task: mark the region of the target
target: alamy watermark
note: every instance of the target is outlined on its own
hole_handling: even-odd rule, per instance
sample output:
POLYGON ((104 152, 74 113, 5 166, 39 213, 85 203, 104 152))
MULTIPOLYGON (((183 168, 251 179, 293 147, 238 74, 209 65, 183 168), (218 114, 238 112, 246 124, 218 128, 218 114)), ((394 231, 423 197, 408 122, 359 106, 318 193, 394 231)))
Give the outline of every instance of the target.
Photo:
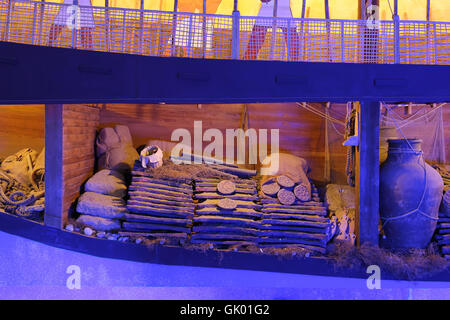
POLYGON ((81 28, 81 11, 79 6, 77 5, 71 5, 66 8, 66 13, 67 17, 66 21, 66 25, 70 31, 71 30, 73 29, 80 30, 81 28))
POLYGON ((367 280, 366 282, 367 288, 371 290, 376 289, 381 289, 381 270, 379 266, 377 265, 371 265, 367 267, 366 273, 370 275, 367 280))
POLYGON ((81 269, 79 266, 75 265, 71 265, 67 267, 66 272, 69 276, 66 281, 66 287, 70 290, 77 290, 81 289, 81 269))
POLYGON ((279 129, 270 129, 270 157, 268 157, 269 152, 268 147, 269 133, 269 129, 258 129, 250 128, 246 130, 240 129, 225 129, 225 137, 222 131, 216 128, 210 128, 204 131, 202 121, 194 121, 194 129, 193 136, 188 129, 180 128, 173 131, 171 137, 171 141, 179 143, 172 149, 171 154, 172 161, 177 164, 199 164, 205 162, 246 164, 255 165, 259 163, 263 166, 260 171, 261 175, 268 175, 273 172, 277 172, 279 167, 279 129), (182 157, 183 154, 191 155, 195 155, 198 157, 182 157), (210 142, 204 149, 203 142, 210 142), (237 152, 236 163, 234 160, 237 152))
POLYGON ((375 30, 379 30, 381 25, 380 21, 379 10, 379 6, 377 5, 371 5, 367 7, 366 12, 367 17, 366 22, 366 26, 368 29, 375 30))

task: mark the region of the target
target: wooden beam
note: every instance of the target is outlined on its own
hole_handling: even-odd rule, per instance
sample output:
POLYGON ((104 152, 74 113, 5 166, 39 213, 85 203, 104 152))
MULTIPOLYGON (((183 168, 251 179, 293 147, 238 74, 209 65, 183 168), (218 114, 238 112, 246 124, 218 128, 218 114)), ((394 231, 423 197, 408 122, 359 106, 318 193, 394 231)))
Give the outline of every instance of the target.
POLYGON ((64 223, 62 215, 63 201, 63 115, 63 105, 60 104, 45 105, 45 180, 46 208, 44 218, 45 225, 56 228, 62 228, 64 223))
POLYGON ((359 136, 360 144, 357 148, 356 157, 356 195, 357 203, 356 226, 357 240, 359 245, 366 243, 374 245, 378 245, 379 233, 378 229, 379 223, 379 130, 380 110, 378 101, 362 101, 359 105, 359 136))

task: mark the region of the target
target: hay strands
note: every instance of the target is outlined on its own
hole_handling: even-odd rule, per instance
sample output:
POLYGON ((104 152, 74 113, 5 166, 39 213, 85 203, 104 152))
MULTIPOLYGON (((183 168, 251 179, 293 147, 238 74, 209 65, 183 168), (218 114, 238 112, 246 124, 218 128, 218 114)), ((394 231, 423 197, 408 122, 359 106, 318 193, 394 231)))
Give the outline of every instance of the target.
POLYGON ((150 174, 146 172, 138 171, 132 171, 132 176, 137 179, 138 178, 143 179, 147 182, 152 183, 159 184, 176 187, 185 188, 192 188, 191 184, 189 184, 175 180, 173 179, 175 178, 165 178, 163 179, 159 178, 155 178, 150 174))
POLYGON ((207 164, 207 166, 219 171, 235 175, 242 178, 246 178, 253 177, 257 175, 257 171, 255 170, 245 169, 241 168, 229 167, 224 165, 212 164, 207 164))
POLYGON ((326 254, 326 248, 315 246, 298 243, 276 243, 278 244, 270 243, 260 243, 259 242, 258 247, 263 248, 279 248, 298 247, 303 248, 311 251, 318 252, 322 254, 326 254))

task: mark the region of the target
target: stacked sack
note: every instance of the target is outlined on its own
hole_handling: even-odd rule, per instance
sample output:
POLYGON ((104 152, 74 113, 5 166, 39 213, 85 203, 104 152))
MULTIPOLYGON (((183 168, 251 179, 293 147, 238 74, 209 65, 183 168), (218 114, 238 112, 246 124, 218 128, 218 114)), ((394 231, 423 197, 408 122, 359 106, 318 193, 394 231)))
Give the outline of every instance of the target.
POLYGON ((120 220, 124 218, 127 212, 124 198, 127 193, 127 188, 124 176, 120 172, 113 170, 105 169, 98 172, 85 183, 85 191, 78 200, 76 211, 81 214, 77 220, 77 222, 98 231, 109 232, 115 232, 121 230, 121 225, 120 220))
POLYGON ((130 174, 135 162, 139 157, 139 155, 134 147, 130 132, 127 126, 118 125, 113 128, 105 128, 100 131, 96 141, 96 151, 98 159, 97 165, 99 170, 104 169, 110 169, 121 172, 126 175, 130 174))
POLYGON ((127 177, 129 176, 135 161, 140 157, 134 148, 130 132, 127 126, 118 125, 113 128, 105 128, 100 131, 96 141, 97 167, 101 170, 88 180, 85 185, 85 192, 78 200, 76 211, 81 214, 77 221, 82 224, 92 228, 98 231, 109 232, 115 232, 121 230, 121 221, 127 212, 125 200, 127 193, 127 177))

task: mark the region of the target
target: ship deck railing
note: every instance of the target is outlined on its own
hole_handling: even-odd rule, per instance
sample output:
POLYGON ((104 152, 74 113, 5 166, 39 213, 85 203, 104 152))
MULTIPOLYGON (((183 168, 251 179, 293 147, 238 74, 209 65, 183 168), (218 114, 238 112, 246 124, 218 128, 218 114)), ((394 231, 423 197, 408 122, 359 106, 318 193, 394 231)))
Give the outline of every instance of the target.
POLYGON ((192 58, 315 62, 348 63, 407 64, 450 65, 450 23, 431 21, 379 21, 328 19, 264 18, 241 16, 238 11, 230 15, 159 11, 108 7, 87 7, 37 1, 12 0, 10 1, 0 0, 0 41, 86 50, 164 57, 187 57, 192 58), (66 12, 62 16, 68 19, 55 41, 50 41, 59 19, 56 18, 60 12, 66 12), (252 31, 255 25, 265 26, 257 37, 252 38, 252 31), (75 11, 79 13, 80 20, 73 19, 75 11))

